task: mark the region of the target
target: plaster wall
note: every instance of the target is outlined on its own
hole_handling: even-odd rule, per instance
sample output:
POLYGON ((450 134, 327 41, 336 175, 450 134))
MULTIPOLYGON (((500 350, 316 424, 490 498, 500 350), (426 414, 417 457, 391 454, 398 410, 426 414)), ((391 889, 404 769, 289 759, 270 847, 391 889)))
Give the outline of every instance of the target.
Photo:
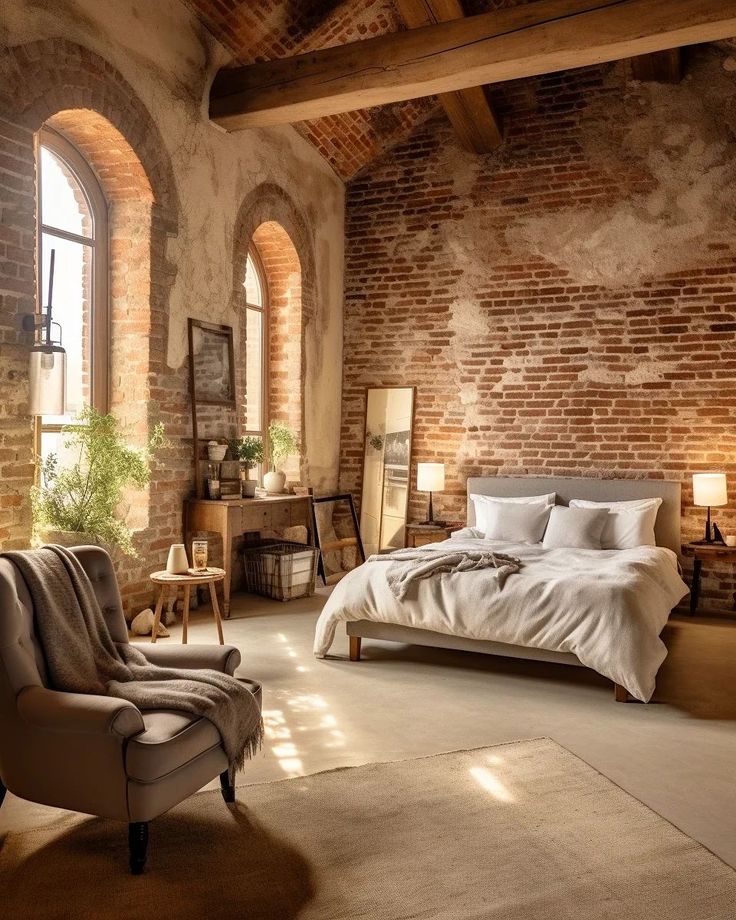
POLYGON ((285 189, 312 235, 316 273, 316 317, 305 333, 306 388, 305 437, 312 486, 331 487, 337 483, 341 366, 344 185, 317 152, 290 127, 228 134, 207 121, 206 92, 217 68, 228 60, 228 55, 179 0, 10 0, 3 0, 0 22, 0 48, 51 38, 63 38, 96 52, 124 76, 149 111, 159 129, 170 158, 180 204, 178 233, 168 239, 167 257, 176 269, 169 301, 170 308, 166 362, 171 370, 182 368, 187 358, 186 320, 189 316, 234 326, 237 335, 241 317, 231 303, 233 235, 239 205, 252 190, 265 181, 285 189))

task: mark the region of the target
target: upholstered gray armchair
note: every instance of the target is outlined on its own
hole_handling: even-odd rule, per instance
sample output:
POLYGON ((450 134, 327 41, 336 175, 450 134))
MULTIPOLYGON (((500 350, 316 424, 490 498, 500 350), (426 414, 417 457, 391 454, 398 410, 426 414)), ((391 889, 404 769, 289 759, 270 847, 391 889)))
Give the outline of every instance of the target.
MULTIPOLYGON (((140 711, 131 703, 117 698, 55 691, 46 686, 44 655, 34 633, 34 612, 28 589, 19 571, 9 560, 0 557, 0 805, 7 788, 17 796, 34 802, 128 822, 131 870, 137 875, 145 865, 149 822, 219 775, 225 802, 234 801, 234 785, 219 732, 209 720, 179 711, 140 711)), ((129 642, 115 573, 108 554, 99 547, 88 546, 72 549, 91 581, 115 643, 129 642)), ((145 644, 138 646, 151 662, 162 666, 215 669, 232 675, 240 662, 240 652, 231 646, 162 645, 145 644)), ((252 681, 249 686, 261 705, 261 688, 252 681)))

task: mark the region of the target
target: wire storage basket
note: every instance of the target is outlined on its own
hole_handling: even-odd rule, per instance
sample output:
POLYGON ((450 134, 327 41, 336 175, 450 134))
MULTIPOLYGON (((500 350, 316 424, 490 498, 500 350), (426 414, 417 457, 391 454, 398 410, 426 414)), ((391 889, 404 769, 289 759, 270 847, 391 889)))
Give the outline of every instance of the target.
POLYGON ((247 591, 278 600, 284 601, 314 595, 319 552, 317 548, 310 545, 288 541, 271 539, 243 545, 242 551, 247 591))

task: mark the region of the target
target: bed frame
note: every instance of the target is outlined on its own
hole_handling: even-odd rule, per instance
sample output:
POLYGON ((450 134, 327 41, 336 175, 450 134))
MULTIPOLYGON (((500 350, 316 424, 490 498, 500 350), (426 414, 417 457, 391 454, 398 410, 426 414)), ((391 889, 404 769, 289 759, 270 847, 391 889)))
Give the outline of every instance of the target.
MULTIPOLYGON (((624 480, 565 477, 475 477, 467 480, 467 519, 469 527, 475 524, 474 507, 469 495, 478 494, 493 497, 519 497, 557 492, 557 503, 566 505, 574 498, 596 501, 619 501, 658 497, 662 499, 655 526, 657 545, 669 548, 679 556, 681 549, 681 487, 679 482, 660 480, 624 480)), ((351 661, 360 661, 361 639, 366 638, 386 640, 395 642, 475 652, 584 667, 576 655, 492 641, 477 640, 394 624, 363 620, 346 623, 351 661)), ((626 702, 630 697, 623 686, 614 684, 615 701, 626 702)))

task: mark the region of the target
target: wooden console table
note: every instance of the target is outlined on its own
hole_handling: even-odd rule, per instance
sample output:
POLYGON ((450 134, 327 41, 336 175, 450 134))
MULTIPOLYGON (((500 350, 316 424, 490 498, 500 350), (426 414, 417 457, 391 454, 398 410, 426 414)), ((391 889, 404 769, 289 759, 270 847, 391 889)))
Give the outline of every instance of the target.
POLYGON ((311 497, 284 494, 259 498, 249 498, 216 500, 191 498, 185 501, 183 518, 184 526, 184 542, 189 552, 193 538, 199 531, 219 534, 222 540, 223 552, 223 565, 225 572, 223 587, 224 600, 223 607, 225 618, 229 617, 232 574, 232 560, 233 544, 236 537, 268 530, 281 530, 291 526, 306 526, 308 535, 308 542, 313 542, 311 497))

